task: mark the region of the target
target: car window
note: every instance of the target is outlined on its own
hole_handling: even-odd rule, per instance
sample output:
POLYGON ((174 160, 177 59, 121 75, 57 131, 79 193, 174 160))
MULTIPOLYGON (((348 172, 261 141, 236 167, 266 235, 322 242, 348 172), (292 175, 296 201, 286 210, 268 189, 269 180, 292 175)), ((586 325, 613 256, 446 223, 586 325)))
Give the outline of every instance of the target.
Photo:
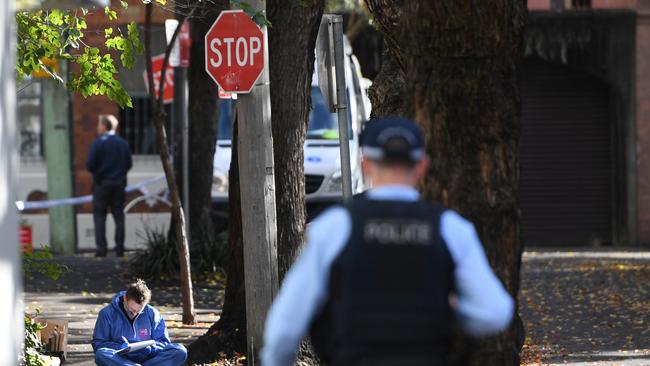
POLYGON ((232 99, 219 99, 219 111, 218 126, 217 135, 219 140, 230 140, 232 136, 232 117, 233 103, 232 99))
MULTIPOLYGON (((318 86, 311 87, 312 109, 310 110, 307 134, 307 139, 325 139, 338 140, 338 120, 337 113, 329 113, 323 97, 318 86)), ((231 99, 219 99, 219 113, 217 134, 219 140, 230 140, 232 136, 232 124, 233 102, 231 99)), ((352 130, 350 122, 350 108, 348 108, 347 120, 348 124, 348 135, 352 139, 352 130)))
MULTIPOLYGON (((325 139, 338 140, 339 136, 338 121, 337 113, 330 113, 320 90, 316 85, 311 88, 312 108, 309 115, 309 121, 307 133, 307 139, 325 139)), ((346 114, 348 127, 348 134, 351 139, 352 137, 352 132, 349 114, 350 108, 348 108, 348 113, 346 114)))

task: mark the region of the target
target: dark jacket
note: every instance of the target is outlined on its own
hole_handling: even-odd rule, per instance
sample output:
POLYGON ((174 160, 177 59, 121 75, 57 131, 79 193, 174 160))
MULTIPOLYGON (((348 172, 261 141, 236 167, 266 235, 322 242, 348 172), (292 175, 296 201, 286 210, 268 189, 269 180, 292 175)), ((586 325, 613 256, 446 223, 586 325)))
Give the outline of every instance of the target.
POLYGON ((100 183, 104 180, 119 182, 126 181, 127 172, 132 168, 132 156, 127 142, 118 135, 105 133, 93 141, 91 145, 86 163, 87 170, 91 172, 96 183, 100 183))

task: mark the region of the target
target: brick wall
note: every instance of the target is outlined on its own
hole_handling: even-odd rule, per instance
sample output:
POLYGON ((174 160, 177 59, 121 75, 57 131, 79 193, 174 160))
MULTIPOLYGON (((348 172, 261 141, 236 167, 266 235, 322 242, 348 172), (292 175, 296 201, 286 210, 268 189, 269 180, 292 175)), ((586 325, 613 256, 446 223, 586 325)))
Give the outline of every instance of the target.
POLYGON ((550 8, 550 0, 528 0, 528 9, 532 11, 537 10, 549 10, 550 8))
MULTIPOLYGON (((85 162, 90 145, 97 136, 96 126, 99 114, 110 114, 119 115, 119 106, 105 97, 96 96, 85 98, 75 92, 72 97, 72 123, 73 139, 72 143, 74 147, 73 158, 73 171, 75 182, 75 196, 92 194, 92 176, 85 168, 85 162)), ((84 33, 84 42, 89 45, 97 47, 103 47, 104 41, 104 29, 109 26, 113 26, 127 24, 133 21, 139 24, 144 24, 145 8, 141 0, 128 0, 129 8, 123 9, 120 5, 119 0, 112 0, 112 8, 118 12, 118 23, 109 22, 102 9, 92 11, 87 15, 88 28, 84 33)), ((152 18, 154 24, 163 24, 165 18, 173 18, 175 15, 155 5, 152 18)), ((77 208, 77 213, 92 213, 92 204, 85 204, 77 208)), ((164 206, 158 205, 152 211, 168 211, 164 206)), ((146 206, 133 212, 150 211, 146 206)), ((134 193, 127 196, 127 202, 138 194, 134 193)))
MULTIPOLYGON (((641 6, 643 2, 648 2, 648 0, 592 0, 592 9, 620 9, 622 8, 635 9, 641 6)), ((528 9, 532 11, 542 11, 550 9, 551 0, 528 0, 528 9)), ((567 4, 567 8, 570 8, 571 1, 569 0, 564 3, 567 4)))

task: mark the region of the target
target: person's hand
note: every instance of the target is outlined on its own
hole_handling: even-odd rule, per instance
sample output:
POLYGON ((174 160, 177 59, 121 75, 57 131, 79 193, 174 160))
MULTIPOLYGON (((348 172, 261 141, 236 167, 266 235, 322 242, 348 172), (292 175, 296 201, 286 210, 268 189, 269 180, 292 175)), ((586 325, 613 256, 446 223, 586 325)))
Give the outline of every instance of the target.
POLYGON ((160 351, 164 349, 164 345, 161 343, 159 342, 157 342, 151 346, 153 351, 155 352, 160 351))
POLYGON ((129 347, 129 343, 127 339, 123 336, 121 337, 123 341, 124 342, 120 345, 120 349, 122 349, 128 347, 129 347))

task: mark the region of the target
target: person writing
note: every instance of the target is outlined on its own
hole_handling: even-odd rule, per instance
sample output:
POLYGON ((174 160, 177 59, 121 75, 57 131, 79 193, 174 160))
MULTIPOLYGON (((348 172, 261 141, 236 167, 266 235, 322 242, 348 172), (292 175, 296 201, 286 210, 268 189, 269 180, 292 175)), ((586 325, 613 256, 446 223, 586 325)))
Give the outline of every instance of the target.
POLYGON ((424 151, 422 132, 414 122, 403 118, 385 118, 369 122, 361 138, 363 156, 362 169, 365 179, 373 188, 342 205, 330 208, 308 226, 306 247, 286 276, 280 291, 267 315, 261 359, 263 366, 292 365, 299 342, 309 333, 318 357, 330 366, 378 365, 413 366, 445 365, 454 320, 470 335, 481 337, 495 334, 507 328, 512 318, 514 301, 490 268, 473 225, 452 210, 423 201, 414 187, 427 171, 429 161, 424 151))
POLYGON ((187 358, 187 351, 183 345, 171 342, 166 328, 165 321, 157 310, 149 304, 151 292, 144 281, 138 279, 136 282, 128 285, 126 291, 121 291, 113 298, 112 302, 100 311, 93 332, 92 346, 95 353, 95 361, 98 366, 181 366, 187 358), (152 344, 140 349, 128 352, 131 344, 150 340, 152 344))

